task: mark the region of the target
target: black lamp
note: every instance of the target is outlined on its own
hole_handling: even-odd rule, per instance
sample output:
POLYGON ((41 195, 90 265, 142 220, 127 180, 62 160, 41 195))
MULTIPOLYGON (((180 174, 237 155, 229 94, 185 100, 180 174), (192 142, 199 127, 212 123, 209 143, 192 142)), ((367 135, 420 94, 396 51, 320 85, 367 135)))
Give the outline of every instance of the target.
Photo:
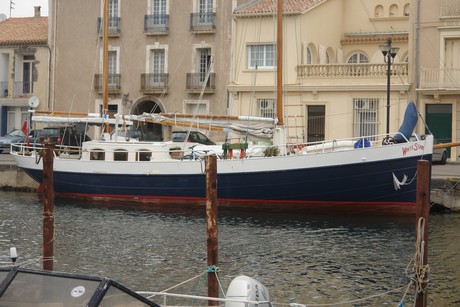
POLYGON ((381 49, 383 56, 384 54, 384 60, 386 64, 387 62, 387 103, 386 107, 387 107, 386 130, 387 138, 389 137, 390 107, 390 83, 391 65, 396 55, 399 50, 399 47, 392 47, 392 38, 388 38, 386 44, 380 45, 379 48, 381 49))

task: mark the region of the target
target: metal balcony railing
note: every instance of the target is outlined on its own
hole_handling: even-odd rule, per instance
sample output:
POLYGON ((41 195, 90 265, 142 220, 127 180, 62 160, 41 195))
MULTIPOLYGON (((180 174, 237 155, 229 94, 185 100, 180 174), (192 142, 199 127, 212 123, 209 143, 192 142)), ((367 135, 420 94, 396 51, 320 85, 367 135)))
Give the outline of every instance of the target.
POLYGON ((145 15, 144 18, 144 32, 147 33, 167 32, 169 29, 169 15, 165 14, 156 14, 154 15, 145 15))
POLYGON ((15 81, 14 84, 14 91, 13 96, 16 97, 27 97, 32 95, 33 94, 34 86, 34 82, 26 81, 15 81))
POLYGON ((211 73, 210 72, 209 77, 206 81, 206 73, 187 73, 186 78, 186 86, 187 90, 192 91, 198 91, 199 93, 203 88, 205 92, 213 92, 215 89, 215 73, 211 73))
POLYGON ((8 92, 8 82, 0 82, 0 97, 3 98, 7 98, 9 93, 8 92))
MULTIPOLYGON (((119 35, 120 33, 121 18, 119 17, 110 17, 108 20, 108 34, 111 35, 119 35)), ((97 30, 100 35, 102 34, 103 30, 103 18, 100 18, 99 16, 97 23, 97 30)))
MULTIPOLYGON (((119 93, 121 90, 121 75, 119 74, 109 74, 108 77, 108 89, 109 93, 119 93)), ((103 75, 101 74, 95 74, 94 77, 94 90, 99 93, 102 93, 103 89, 103 75)))
MULTIPOLYGON (((366 64, 317 64, 300 65, 296 67, 297 75, 298 78, 383 78, 387 76, 387 64, 383 63, 379 64, 364 63, 366 64)), ((408 77, 408 63, 395 63, 391 65, 391 76, 396 77, 408 77)))
POLYGON ((421 68, 420 79, 420 88, 427 89, 460 89, 460 68, 451 68, 433 69, 421 68))
POLYGON ((141 74, 141 92, 148 94, 149 93, 158 93, 165 92, 168 86, 169 76, 169 74, 165 73, 150 73, 148 74, 141 74))
POLYGON ((204 12, 200 13, 192 13, 190 16, 190 30, 195 31, 213 31, 216 29, 215 22, 215 13, 211 12, 204 12))

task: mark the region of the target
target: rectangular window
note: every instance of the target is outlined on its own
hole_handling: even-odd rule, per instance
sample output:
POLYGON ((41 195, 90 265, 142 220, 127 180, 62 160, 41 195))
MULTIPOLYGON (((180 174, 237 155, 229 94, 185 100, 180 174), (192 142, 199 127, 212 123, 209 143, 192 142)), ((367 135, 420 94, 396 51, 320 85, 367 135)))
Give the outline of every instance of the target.
MULTIPOLYGON (((353 108, 354 112, 353 119, 353 136, 356 137, 369 136, 376 135, 378 131, 378 114, 379 98, 353 98, 353 108)), ((373 138, 369 138, 369 140, 374 140, 373 138)))
POLYGON ((203 48, 198 50, 199 52, 198 64, 200 76, 199 74, 200 82, 201 85, 204 81, 205 82, 208 71, 210 69, 211 59, 211 49, 209 48, 203 48))
POLYGON ((150 81, 154 83, 149 85, 153 85, 157 86, 161 85, 164 85, 165 81, 164 77, 165 67, 165 50, 163 49, 154 49, 156 50, 152 50, 151 57, 151 62, 152 60, 151 67, 150 65, 152 72, 153 76, 150 81))
POLYGON ((108 23, 109 33, 118 33, 120 32, 119 13, 119 0, 110 0, 109 3, 109 9, 108 16, 109 14, 108 23))
POLYGON ((152 14, 155 15, 165 15, 166 13, 166 0, 151 0, 152 2, 152 14))
POLYGON ((117 86, 117 52, 115 51, 109 51, 108 56, 108 82, 109 86, 117 86))
POLYGON ((248 68, 254 69, 259 68, 272 68, 276 67, 276 49, 274 44, 269 44, 265 45, 252 45, 248 46, 248 68))
POLYGON ((164 25, 166 24, 167 6, 166 8, 167 2, 167 0, 151 0, 151 15, 153 15, 152 24, 153 26, 164 25))
POLYGON ((109 19, 115 17, 119 17, 118 11, 119 7, 119 5, 118 0, 110 0, 109 3, 109 19))
POLYGON ((276 99, 269 99, 263 98, 265 99, 257 99, 257 104, 259 108, 259 115, 260 117, 271 118, 275 118, 276 104, 276 99))
POLYGON ((213 9, 213 0, 199 0, 199 23, 202 24, 211 24, 214 22, 213 9))
POLYGON ((325 108, 324 104, 319 106, 307 106, 307 142, 317 142, 325 140, 325 108))

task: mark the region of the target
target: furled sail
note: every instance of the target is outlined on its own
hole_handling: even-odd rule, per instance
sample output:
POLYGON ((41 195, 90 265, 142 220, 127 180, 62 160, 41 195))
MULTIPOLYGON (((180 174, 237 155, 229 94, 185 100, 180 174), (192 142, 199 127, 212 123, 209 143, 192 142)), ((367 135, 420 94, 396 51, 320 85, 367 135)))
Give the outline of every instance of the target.
MULTIPOLYGON (((202 115, 197 115, 174 113, 145 113, 141 115, 138 115, 136 119, 164 125, 177 126, 191 128, 211 130, 229 131, 262 139, 271 139, 273 136, 273 130, 276 126, 277 120, 272 118, 255 117, 247 116, 224 116, 202 115)), ((134 119, 132 115, 130 119, 134 119)))

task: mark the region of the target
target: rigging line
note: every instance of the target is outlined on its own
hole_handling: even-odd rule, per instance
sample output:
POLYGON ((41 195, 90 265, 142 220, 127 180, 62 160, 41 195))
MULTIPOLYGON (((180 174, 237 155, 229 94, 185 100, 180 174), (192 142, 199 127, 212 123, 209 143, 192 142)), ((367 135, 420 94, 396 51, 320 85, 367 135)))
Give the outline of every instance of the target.
MULTIPOLYGON (((423 40, 422 44, 425 46, 425 50, 428 50, 430 55, 436 58, 437 58, 439 64, 437 68, 434 69, 439 69, 439 67, 443 67, 446 69, 444 75, 453 85, 457 85, 457 88, 459 85, 457 81, 456 83, 456 79, 455 77, 452 73, 452 71, 447 70, 445 59, 441 59, 439 54, 433 45, 425 31, 420 31, 421 35, 420 36, 421 40, 423 40)), ((430 25, 430 27, 436 27, 436 24, 432 24, 434 25, 430 25)), ((422 69, 421 67, 418 69, 422 69)))
MULTIPOLYGON (((96 45, 94 51, 94 59, 98 59, 99 57, 99 61, 95 60, 92 72, 93 70, 93 75, 94 75, 99 72, 99 71, 98 67, 97 69, 98 63, 102 63, 102 61, 98 55, 98 51, 100 56, 102 56, 102 53, 100 49, 101 48, 100 44, 101 40, 98 35, 97 35, 95 39, 96 41, 96 45)), ((91 78, 91 83, 90 88, 88 92, 89 93, 88 98, 87 112, 90 113, 90 106, 92 102, 91 94, 95 84, 95 78, 91 78)), ((97 110, 96 102, 94 98, 95 107, 97 110)))
POLYGON ((367 16, 371 22, 371 24, 373 28, 374 32, 377 32, 376 26, 374 24, 372 20, 372 17, 366 4, 365 5, 365 0, 360 0, 361 3, 367 15, 367 16))
MULTIPOLYGON (((257 85, 257 76, 259 71, 258 68, 258 64, 256 64, 255 68, 249 68, 249 60, 251 59, 248 59, 247 67, 251 70, 252 74, 252 89, 249 101, 249 105, 248 114, 250 116, 254 116, 253 112, 255 100, 252 98, 255 98, 255 92, 257 85)), ((255 31, 253 33, 253 41, 256 42, 260 43, 261 42, 261 38, 262 28, 263 17, 259 14, 257 18, 258 23, 253 23, 257 25, 257 27, 255 27, 255 31)), ((247 27, 245 27, 245 32, 247 29, 247 27)), ((241 40, 244 41, 246 40, 241 40)))
MULTIPOLYGON (((206 71, 205 77, 202 83, 200 94, 194 105, 193 109, 192 114, 199 114, 200 106, 202 103, 204 94, 209 81, 210 76, 213 71, 214 67, 215 53, 218 46, 217 40, 217 36, 213 36, 214 40, 207 44, 208 48, 199 48, 200 51, 197 53, 200 58, 199 66, 201 63, 202 57, 206 57, 205 59, 206 71), (201 53, 202 50, 209 50, 210 48, 211 52, 209 59, 207 57, 209 54, 209 52, 201 53)), ((188 128, 187 139, 189 134, 193 127, 193 122, 191 122, 188 128)), ((211 125, 209 128, 211 129, 211 125)), ((201 74, 200 77, 201 79, 201 74)))
MULTIPOLYGON (((296 20, 297 18, 297 22, 294 22, 294 26, 296 41, 295 39, 296 47, 296 53, 297 63, 301 63, 302 51, 301 53, 302 43, 297 38, 301 38, 301 27, 297 25, 301 23, 301 14, 298 14, 296 20)), ((298 135, 297 122, 297 117, 295 117, 295 129, 294 127, 295 137, 297 141, 299 139, 298 135)), ((301 86, 299 81, 298 86, 298 91, 299 95, 297 95, 299 100, 298 102, 300 105, 301 101, 301 86)), ((286 119, 286 127, 289 128, 289 124, 288 117, 286 119)), ((287 129, 288 138, 289 140, 289 133, 291 129, 287 129)), ((289 113, 284 111, 286 110, 283 110, 283 114, 287 114, 289 113)), ((283 105, 287 106, 287 102, 283 105)), ((302 140, 303 142, 303 137, 302 140)))
MULTIPOLYGON (((185 56, 181 56, 179 61, 175 61, 176 64, 172 70, 167 69, 169 70, 168 71, 164 73, 168 73, 168 84, 172 84, 176 77, 179 73, 181 68, 185 67, 184 63, 188 58, 185 56)), ((197 34, 193 32, 192 31, 192 35, 188 36, 188 39, 182 43, 185 46, 191 46, 193 50, 198 48, 193 48, 194 44, 193 45, 194 40, 197 36, 197 34)), ((162 91, 160 95, 158 97, 158 101, 161 102, 164 97, 167 93, 168 89, 166 86, 162 91)), ((159 103, 155 103, 155 104, 150 111, 150 113, 154 113, 160 106, 159 103)), ((169 53, 169 48, 167 50, 165 49, 165 58, 166 56, 169 60, 169 57, 166 53, 169 53)), ((165 112, 176 112, 178 111, 164 110, 165 111, 160 110, 160 111, 165 112)), ((193 68, 194 63, 192 62, 191 64, 193 68)), ((167 46, 170 47, 169 43, 167 46)), ((165 61, 166 63, 166 58, 165 61)))

